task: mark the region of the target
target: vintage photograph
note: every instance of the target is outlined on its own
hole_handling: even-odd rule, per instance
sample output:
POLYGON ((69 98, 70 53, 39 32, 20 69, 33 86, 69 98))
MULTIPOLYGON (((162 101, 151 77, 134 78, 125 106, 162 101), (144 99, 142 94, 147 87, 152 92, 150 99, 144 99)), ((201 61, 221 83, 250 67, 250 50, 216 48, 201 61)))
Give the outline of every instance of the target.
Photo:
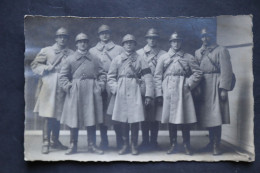
POLYGON ((154 18, 104 17, 62 17, 24 16, 25 54, 24 68, 25 82, 25 119, 24 142, 24 160, 29 161, 59 161, 64 160, 87 161, 136 161, 140 162, 157 161, 173 162, 178 161, 240 161, 251 162, 255 160, 254 134, 253 136, 254 125, 253 72, 252 68, 253 58, 253 44, 252 21, 253 15, 237 15, 239 16, 195 17, 158 17, 154 18))

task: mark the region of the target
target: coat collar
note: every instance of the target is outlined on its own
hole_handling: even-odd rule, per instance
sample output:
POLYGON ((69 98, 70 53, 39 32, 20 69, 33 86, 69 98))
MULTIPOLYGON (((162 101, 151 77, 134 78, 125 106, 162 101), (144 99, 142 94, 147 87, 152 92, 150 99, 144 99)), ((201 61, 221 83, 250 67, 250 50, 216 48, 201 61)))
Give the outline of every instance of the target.
POLYGON ((182 50, 176 51, 178 52, 174 51, 171 47, 168 52, 168 54, 171 58, 172 57, 176 55, 181 56, 179 57, 183 57, 184 56, 184 52, 182 50))
POLYGON ((200 48, 200 52, 202 55, 207 51, 211 52, 217 47, 219 46, 216 44, 212 44, 208 46, 201 45, 203 46, 200 48))
POLYGON ((86 58, 91 61, 91 57, 89 51, 83 52, 78 50, 76 51, 75 52, 75 56, 76 60, 78 60, 84 57, 85 58, 86 58))
POLYGON ((143 48, 145 53, 148 53, 153 52, 154 54, 158 54, 159 50, 158 48, 151 48, 151 47, 147 45, 143 48))
POLYGON ((125 52, 121 54, 122 56, 122 60, 130 59, 130 60, 134 62, 135 60, 136 62, 137 56, 138 56, 136 52, 134 52, 130 54, 129 53, 125 51, 125 52))
POLYGON ((57 44, 56 42, 52 47, 54 50, 55 54, 63 53, 64 54, 68 54, 69 51, 67 47, 63 48, 65 49, 60 49, 57 44))
POLYGON ((99 51, 103 51, 104 47, 106 50, 110 50, 115 47, 115 45, 113 41, 109 41, 107 44, 103 44, 100 42, 97 43, 96 47, 99 51))

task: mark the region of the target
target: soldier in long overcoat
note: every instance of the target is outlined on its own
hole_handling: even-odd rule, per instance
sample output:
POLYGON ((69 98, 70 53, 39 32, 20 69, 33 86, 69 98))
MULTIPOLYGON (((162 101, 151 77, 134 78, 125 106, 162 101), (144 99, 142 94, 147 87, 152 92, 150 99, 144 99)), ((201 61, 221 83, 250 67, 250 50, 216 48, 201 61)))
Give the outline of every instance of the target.
POLYGON ((199 100, 198 109, 198 121, 201 126, 208 128, 209 132, 209 137, 210 141, 208 145, 203 149, 207 150, 211 150, 213 153, 213 155, 217 155, 221 154, 220 146, 221 136, 221 125, 230 123, 229 105, 228 98, 228 92, 231 88, 232 78, 232 67, 230 59, 230 55, 227 49, 223 47, 216 44, 213 38, 213 34, 204 28, 201 33, 202 47, 195 52, 195 56, 197 59, 203 72, 203 78, 201 82, 200 88, 201 92, 199 100))
POLYGON ((146 105, 150 104, 154 94, 152 83, 152 78, 151 71, 148 65, 141 56, 136 53, 135 49, 136 45, 136 41, 133 35, 128 34, 123 37, 122 42, 125 51, 121 54, 114 58, 111 64, 108 74, 107 80, 114 98, 114 106, 112 112, 112 119, 121 123, 123 135, 123 146, 119 152, 119 154, 124 154, 128 151, 129 143, 129 125, 131 125, 131 150, 133 155, 137 155, 138 153, 137 147, 138 137, 139 122, 144 121, 144 110, 140 86, 141 80, 141 76, 144 76, 145 81, 146 85, 145 102, 146 105))
MULTIPOLYGON (((98 33, 100 41, 93 47, 89 50, 89 52, 100 59, 104 70, 107 73, 109 69, 111 63, 114 58, 123 52, 123 48, 120 46, 115 44, 111 39, 111 30, 109 26, 107 25, 101 25, 98 29, 98 33)), ((108 137, 107 134, 107 130, 109 126, 113 125, 115 132, 116 136, 117 148, 120 148, 122 145, 122 136, 119 125, 111 120, 111 115, 107 115, 107 110, 111 97, 111 93, 109 88, 107 84, 106 83, 106 88, 107 89, 102 92, 103 105, 103 111, 104 121, 105 122, 100 125, 100 131, 101 137, 100 148, 105 149, 107 149, 109 145, 108 137)))
POLYGON ((171 46, 168 52, 160 57, 155 70, 154 78, 156 90, 156 98, 157 102, 163 104, 163 108, 161 122, 164 123, 169 123, 169 127, 170 141, 171 145, 169 150, 168 150, 167 154, 175 153, 177 150, 176 146, 177 142, 177 125, 181 125, 180 126, 182 130, 184 149, 186 154, 191 155, 190 142, 190 125, 197 122, 194 104, 192 95, 191 91, 197 86, 202 76, 202 72, 199 68, 198 64, 193 56, 189 54, 184 52, 181 47, 182 42, 182 38, 178 32, 174 32, 169 39, 171 46))
POLYGON ((104 79, 106 79, 104 71, 102 67, 101 63, 98 58, 94 57, 89 53, 87 49, 89 40, 87 35, 83 33, 79 33, 75 38, 77 49, 74 54, 68 57, 61 69, 59 77, 59 82, 61 86, 66 93, 66 96, 61 119, 61 123, 66 124, 70 129, 71 133, 70 148, 66 154, 72 154, 77 152, 78 130, 80 126, 85 126, 87 130, 88 142, 88 150, 99 154, 103 154, 103 151, 98 149, 95 145, 96 141, 96 125, 103 123, 102 99, 101 94, 103 88, 104 90, 104 79))
MULTIPOLYGON (((154 99, 149 106, 145 106, 145 121, 141 122, 142 134, 142 142, 139 148, 142 149, 148 149, 146 148, 155 149, 158 145, 157 140, 159 128, 159 123, 156 119, 156 116, 160 116, 157 119, 160 119, 162 107, 155 103, 154 99), (150 131, 150 136, 149 134, 150 131)), ((153 76, 155 71, 155 70, 158 60, 160 56, 166 53, 167 52, 158 48, 158 44, 159 34, 157 30, 153 28, 152 28, 147 31, 147 32, 145 36, 147 43, 144 47, 138 50, 137 53, 142 57, 143 57, 149 66, 153 76)), ((145 86, 144 88, 140 88, 143 90, 142 95, 144 98, 145 90, 145 86)))
POLYGON ((60 143, 59 139, 60 123, 60 119, 64 102, 65 93, 61 89, 58 84, 58 74, 61 68, 61 65, 66 58, 74 52, 71 49, 67 48, 67 43, 69 35, 67 29, 61 28, 56 31, 56 42, 54 45, 41 49, 41 50, 31 64, 32 71, 40 76, 39 83, 38 87, 39 93, 34 110, 38 115, 44 118, 43 133, 43 138, 42 153, 45 154, 49 153, 49 147, 65 150, 68 148, 60 143), (51 132, 52 132, 51 142, 50 140, 51 132))

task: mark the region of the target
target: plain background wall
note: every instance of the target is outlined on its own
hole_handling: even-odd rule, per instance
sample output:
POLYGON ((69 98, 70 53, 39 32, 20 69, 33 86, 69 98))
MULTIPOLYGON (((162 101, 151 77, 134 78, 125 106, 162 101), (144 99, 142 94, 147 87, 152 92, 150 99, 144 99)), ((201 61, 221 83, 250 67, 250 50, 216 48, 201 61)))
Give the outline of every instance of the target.
MULTIPOLYGON (((228 49, 230 53, 233 70, 236 76, 237 80, 236 85, 233 91, 229 92, 229 96, 231 119, 231 125, 224 125, 222 131, 223 135, 222 138, 231 143, 252 153, 254 152, 254 147, 253 140, 254 142, 253 129, 254 124, 253 121, 254 115, 253 108, 254 104, 253 95, 253 80, 252 57, 252 51, 253 45, 243 47, 231 48, 228 49)), ((243 44, 253 43, 252 26, 252 21, 251 16, 247 15, 248 16, 223 16, 217 17, 217 44, 224 46, 233 46, 243 44)))

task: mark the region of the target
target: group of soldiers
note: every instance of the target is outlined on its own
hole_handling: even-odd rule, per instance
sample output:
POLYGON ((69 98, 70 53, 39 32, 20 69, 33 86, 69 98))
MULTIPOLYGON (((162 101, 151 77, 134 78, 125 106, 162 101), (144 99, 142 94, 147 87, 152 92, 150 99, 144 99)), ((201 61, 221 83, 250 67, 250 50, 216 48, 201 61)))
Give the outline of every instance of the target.
POLYGON ((213 33, 204 28, 201 32, 202 47, 195 52, 195 57, 183 51, 183 38, 180 32, 173 32, 169 39, 170 48, 168 52, 161 50, 158 46, 159 32, 153 28, 148 30, 145 36, 147 43, 144 47, 136 51, 137 42, 134 36, 130 34, 125 35, 122 40, 122 46, 115 44, 111 39, 111 28, 106 25, 101 25, 98 29, 99 41, 95 46, 89 49, 89 39, 86 33, 79 33, 75 39, 77 50, 73 51, 66 46, 70 35, 66 28, 59 28, 56 32, 55 45, 41 49, 31 64, 32 71, 40 76, 40 88, 34 111, 44 119, 42 153, 47 155, 52 148, 67 150, 66 155, 77 153, 79 127, 86 127, 87 133, 88 151, 101 154, 110 146, 107 131, 111 125, 116 133, 116 144, 120 155, 130 152, 134 155, 138 154, 140 150, 149 149, 154 150, 158 148, 157 140, 159 127, 159 123, 168 123, 170 144, 167 154, 179 152, 177 145, 177 127, 182 130, 183 146, 185 154, 192 155, 190 140, 190 127, 196 123, 209 130, 209 144, 201 150, 210 151, 214 156, 222 153, 220 148, 221 134, 221 126, 230 122, 229 114, 228 93, 232 87, 232 67, 228 50, 216 44, 213 33), (59 140, 60 123, 68 126, 70 130, 70 146, 66 147, 59 140), (98 148, 96 144, 96 126, 99 126, 101 141, 98 148), (138 147, 138 138, 139 124, 141 124, 142 136, 142 142, 138 147), (128 135, 131 130, 131 137, 128 135))

